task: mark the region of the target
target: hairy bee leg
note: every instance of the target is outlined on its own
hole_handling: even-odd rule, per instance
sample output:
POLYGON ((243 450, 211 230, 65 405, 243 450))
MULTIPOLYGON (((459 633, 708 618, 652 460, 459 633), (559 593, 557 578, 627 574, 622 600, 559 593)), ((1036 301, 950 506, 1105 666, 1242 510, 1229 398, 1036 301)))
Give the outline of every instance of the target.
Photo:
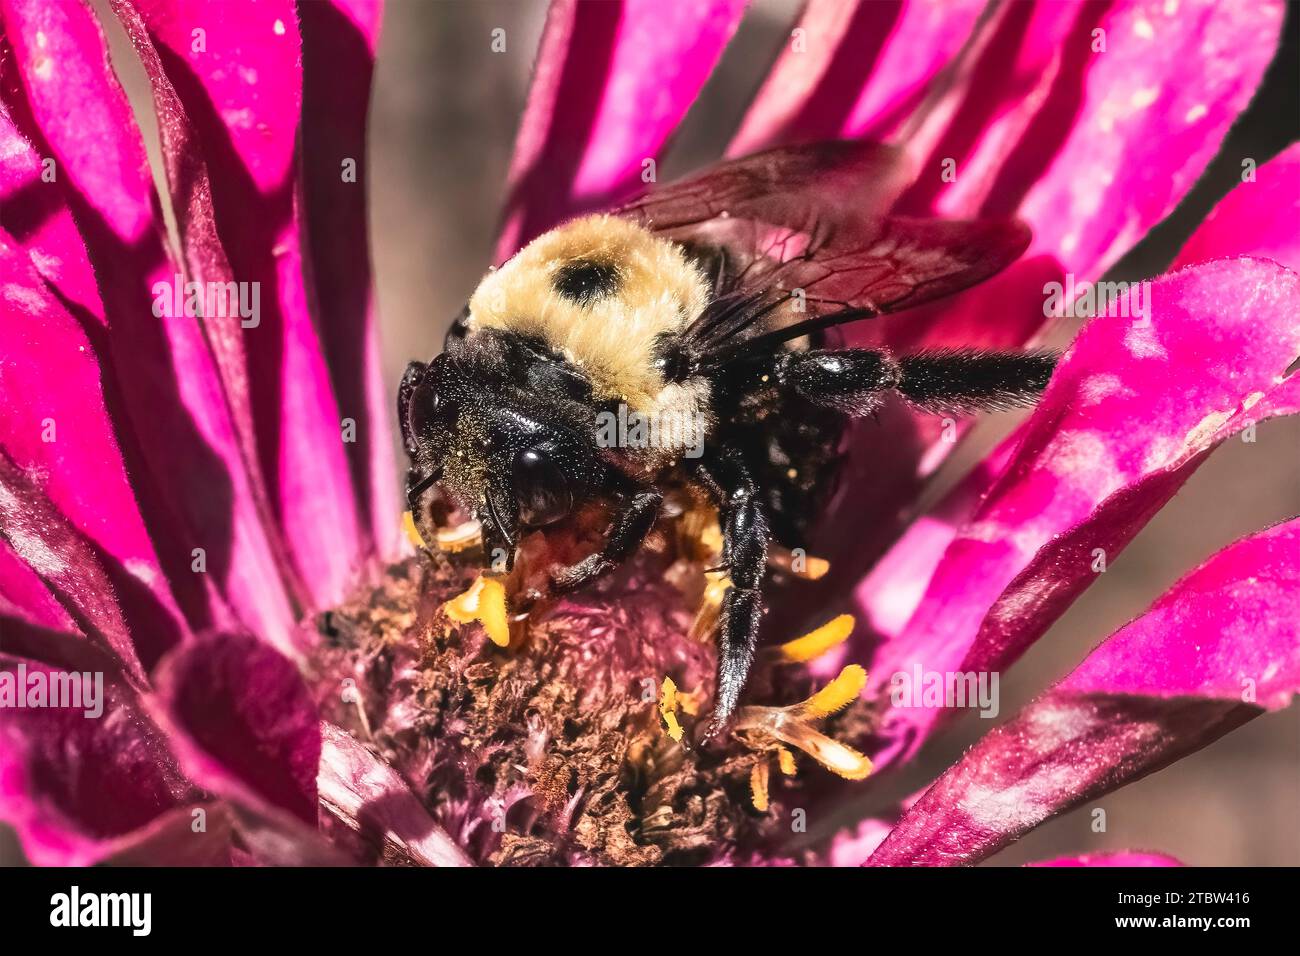
POLYGON ((431 520, 429 508, 420 506, 423 495, 441 478, 441 468, 427 475, 422 475, 414 469, 408 469, 405 481, 405 495, 416 531, 424 542, 426 547, 432 547, 437 537, 438 530, 431 520))
POLYGON ((1039 351, 999 352, 970 349, 939 349, 896 358, 870 349, 838 349, 788 353, 777 358, 774 368, 777 380, 808 400, 854 415, 867 415, 878 407, 885 392, 892 390, 923 410, 935 412, 995 411, 1032 404, 1046 386, 1058 358, 1054 353, 1039 351))
POLYGON ((722 504, 724 515, 724 558, 732 583, 724 595, 718 634, 718 681, 715 707, 705 739, 715 736, 723 729, 737 706, 754 658, 763 607, 761 588, 771 535, 752 482, 745 475, 726 497, 722 504))
POLYGON ((575 590, 608 573, 635 553, 642 545, 658 517, 663 496, 658 490, 648 489, 635 494, 616 518, 605 545, 601 551, 591 555, 579 562, 552 575, 552 588, 559 593, 575 590))
POLYGON ((1056 353, 1044 351, 996 352, 973 349, 940 349, 897 358, 897 380, 892 387, 910 402, 927 411, 996 411, 1033 404, 1047 385, 1059 357, 1056 353))

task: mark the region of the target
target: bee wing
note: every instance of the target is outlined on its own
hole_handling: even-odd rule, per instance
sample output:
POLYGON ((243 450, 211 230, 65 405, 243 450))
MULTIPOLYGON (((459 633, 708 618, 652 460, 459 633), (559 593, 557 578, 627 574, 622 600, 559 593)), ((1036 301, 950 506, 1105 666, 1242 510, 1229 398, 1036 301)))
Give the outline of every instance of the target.
POLYGON ((817 330, 912 307, 960 291, 1000 271, 1022 253, 1030 240, 1029 228, 1015 221, 954 221, 888 216, 888 209, 909 178, 901 153, 887 146, 857 143, 829 143, 775 150, 722 164, 696 177, 658 189, 618 211, 681 243, 718 272, 711 306, 681 333, 684 345, 703 364, 719 364, 741 353, 752 354, 817 330))
POLYGON ((907 309, 960 291, 995 274, 1018 258, 1030 242, 1029 228, 1016 221, 951 221, 897 217, 842 222, 829 228, 818 222, 800 230, 753 221, 712 224, 697 232, 692 241, 712 242, 721 256, 745 261, 737 270, 722 277, 710 306, 682 332, 693 355, 706 364, 718 364, 740 354, 754 354, 822 329, 907 309))
POLYGON ((694 176, 651 189, 648 193, 616 210, 657 232, 685 231, 718 218, 742 218, 798 228, 807 222, 811 212, 824 221, 885 215, 913 177, 904 151, 884 144, 856 141, 836 141, 771 149, 739 159, 723 161, 694 176))

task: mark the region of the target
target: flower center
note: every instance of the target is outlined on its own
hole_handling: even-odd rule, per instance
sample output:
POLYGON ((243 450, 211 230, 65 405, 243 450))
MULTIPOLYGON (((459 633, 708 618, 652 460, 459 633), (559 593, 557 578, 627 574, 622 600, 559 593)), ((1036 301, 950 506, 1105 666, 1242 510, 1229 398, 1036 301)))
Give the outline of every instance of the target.
POLYGON ((377 587, 318 620, 325 638, 314 662, 323 716, 349 730, 399 771, 439 823, 479 862, 497 864, 681 864, 792 859, 789 790, 805 808, 817 789, 835 785, 834 778, 815 769, 796 777, 795 751, 802 751, 842 777, 858 781, 871 770, 865 757, 833 738, 839 730, 873 721, 868 707, 857 699, 866 675, 854 665, 816 693, 800 665, 846 638, 853 622, 845 617, 760 655, 747 697, 776 703, 739 709, 731 736, 700 747, 695 741, 710 711, 716 661, 712 642, 691 637, 704 587, 687 595, 676 547, 651 547, 608 581, 586 591, 509 616, 501 579, 481 576, 474 558, 438 551, 394 565, 377 587))

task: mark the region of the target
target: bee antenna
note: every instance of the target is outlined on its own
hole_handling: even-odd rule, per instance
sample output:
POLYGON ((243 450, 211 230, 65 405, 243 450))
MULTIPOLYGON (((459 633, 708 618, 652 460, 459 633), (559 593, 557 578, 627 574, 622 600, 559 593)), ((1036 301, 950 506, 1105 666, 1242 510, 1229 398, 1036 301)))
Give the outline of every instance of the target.
POLYGON ((515 547, 515 542, 507 530, 498 513, 490 490, 484 494, 490 518, 498 531, 511 548, 515 547))
POLYGON ((413 511, 417 505, 420 497, 430 487, 442 478, 443 470, 440 466, 433 473, 420 479, 408 488, 407 495, 408 504, 413 511))

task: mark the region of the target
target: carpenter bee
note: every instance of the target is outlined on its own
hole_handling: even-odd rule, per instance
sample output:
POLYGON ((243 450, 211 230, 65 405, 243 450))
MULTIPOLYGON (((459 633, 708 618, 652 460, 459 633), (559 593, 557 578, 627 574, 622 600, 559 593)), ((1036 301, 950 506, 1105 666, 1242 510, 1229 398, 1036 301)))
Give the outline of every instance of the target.
POLYGON ((841 437, 850 418, 870 414, 891 394, 929 413, 995 410, 1032 403, 1048 382, 1056 357, 1047 353, 943 349, 896 356, 880 349, 837 347, 832 327, 913 307, 971 286, 1013 262, 1029 243, 1028 229, 1012 221, 945 221, 889 215, 899 156, 889 148, 858 143, 830 143, 778 149, 718 165, 701 175, 657 189, 607 214, 580 216, 540 236, 483 279, 432 362, 411 362, 399 387, 398 414, 410 462, 407 489, 413 512, 434 483, 481 523, 484 549, 512 556, 521 533, 553 525, 593 500, 609 503, 614 515, 603 547, 577 563, 550 571, 554 592, 579 589, 637 552, 661 514, 666 488, 685 487, 707 497, 717 509, 724 542, 721 559, 730 579, 718 618, 718 683, 708 737, 720 731, 736 706, 753 659, 763 605, 762 589, 770 544, 797 547, 832 489, 841 437), (608 441, 610 415, 663 424, 654 441, 608 441))

